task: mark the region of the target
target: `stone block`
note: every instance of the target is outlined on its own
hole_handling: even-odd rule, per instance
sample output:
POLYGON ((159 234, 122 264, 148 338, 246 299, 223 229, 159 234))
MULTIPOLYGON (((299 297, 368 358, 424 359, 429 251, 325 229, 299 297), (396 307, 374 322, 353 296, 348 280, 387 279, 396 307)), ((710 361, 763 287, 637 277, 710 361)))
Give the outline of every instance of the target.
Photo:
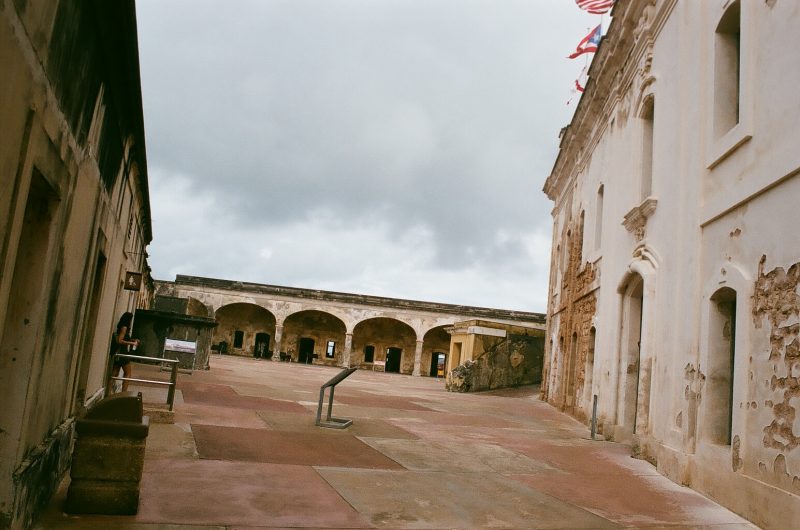
POLYGON ((140 481, 143 469, 146 439, 149 432, 149 418, 142 415, 142 394, 124 393, 103 400, 90 410, 85 417, 77 422, 77 438, 74 449, 70 483, 65 510, 69 513, 86 513, 128 515, 137 513, 140 481))
POLYGON ((65 506, 65 512, 74 514, 134 515, 138 512, 139 492, 139 481, 109 481, 103 480, 73 479, 69 488, 65 506))
POLYGON ((109 435, 79 435, 73 453, 73 460, 71 474, 72 479, 90 479, 116 481, 137 481, 141 480, 145 451, 145 439, 127 439, 109 435))

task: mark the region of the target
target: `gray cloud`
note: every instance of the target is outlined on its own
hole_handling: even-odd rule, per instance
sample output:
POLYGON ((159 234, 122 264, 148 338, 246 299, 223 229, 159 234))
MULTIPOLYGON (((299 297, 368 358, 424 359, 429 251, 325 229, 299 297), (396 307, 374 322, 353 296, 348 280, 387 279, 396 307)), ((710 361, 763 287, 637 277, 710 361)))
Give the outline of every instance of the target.
POLYGON ((565 1, 491 0, 390 1, 350 0, 222 2, 138 1, 142 73, 155 232, 151 262, 159 278, 179 272, 278 283, 454 302, 543 310, 549 261, 549 203, 539 191, 556 155, 558 129, 568 122, 571 109, 564 106, 579 66, 563 58, 595 20, 565 1), (476 292, 464 297, 465 280, 476 286, 476 292), (515 284, 531 289, 522 298, 515 284))

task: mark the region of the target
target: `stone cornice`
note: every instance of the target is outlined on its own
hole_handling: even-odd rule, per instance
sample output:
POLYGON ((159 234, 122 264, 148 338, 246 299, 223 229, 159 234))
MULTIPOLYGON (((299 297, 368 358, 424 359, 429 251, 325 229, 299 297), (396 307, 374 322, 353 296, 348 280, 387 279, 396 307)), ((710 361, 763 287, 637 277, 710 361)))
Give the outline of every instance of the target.
POLYGON ((657 204, 657 199, 653 197, 648 197, 638 206, 631 209, 624 217, 623 225, 629 232, 633 233, 637 240, 640 241, 644 238, 647 219, 655 212, 657 204))
POLYGON ((545 324, 546 315, 539 313, 450 304, 391 298, 387 297, 327 291, 226 280, 193 276, 177 275, 175 282, 158 281, 156 283, 179 286, 200 287, 275 296, 283 296, 302 299, 312 299, 350 304, 357 304, 370 306, 391 307, 436 313, 444 313, 471 316, 479 318, 491 318, 522 322, 545 324))
MULTIPOLYGON (((551 173, 544 184, 543 191, 552 200, 558 203, 569 186, 569 182, 580 172, 608 124, 608 118, 628 91, 639 68, 642 56, 646 50, 650 49, 678 0, 618 0, 612 11, 612 23, 601 43, 589 69, 589 79, 570 124, 561 131, 559 151, 551 173)), ((648 79, 647 85, 654 80, 648 79)))

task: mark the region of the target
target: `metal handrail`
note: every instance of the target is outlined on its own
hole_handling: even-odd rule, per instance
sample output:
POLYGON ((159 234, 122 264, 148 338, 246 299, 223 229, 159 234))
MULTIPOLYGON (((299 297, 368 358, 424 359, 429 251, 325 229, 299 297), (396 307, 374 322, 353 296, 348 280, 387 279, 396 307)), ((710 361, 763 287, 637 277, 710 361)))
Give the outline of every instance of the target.
MULTIPOLYGON (((167 399, 167 403, 171 412, 173 410, 175 390, 176 389, 177 377, 178 360, 172 359, 157 358, 126 354, 118 354, 114 354, 116 358, 125 358, 133 361, 152 361, 153 364, 158 363, 171 365, 171 370, 170 381, 151 380, 114 376, 110 379, 117 381, 130 381, 143 384, 160 385, 169 385, 167 399)), ((141 364, 152 364, 147 362, 141 364)))
POLYGON ((342 429, 348 427, 352 424, 352 419, 348 419, 332 417, 332 409, 334 393, 334 389, 336 385, 357 370, 357 368, 345 368, 320 387, 320 393, 318 409, 317 411, 315 425, 323 427, 342 429), (325 421, 321 420, 325 389, 330 387, 329 402, 328 400, 327 416, 325 421))

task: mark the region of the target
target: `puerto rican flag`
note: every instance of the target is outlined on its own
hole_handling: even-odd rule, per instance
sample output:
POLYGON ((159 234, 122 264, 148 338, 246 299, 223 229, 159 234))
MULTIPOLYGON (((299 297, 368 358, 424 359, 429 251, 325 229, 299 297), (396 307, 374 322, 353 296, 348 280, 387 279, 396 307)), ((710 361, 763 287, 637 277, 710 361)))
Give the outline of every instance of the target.
POLYGON ((578 7, 592 14, 603 14, 609 11, 613 6, 615 0, 575 0, 578 7))
POLYGON ((602 36, 601 33, 601 26, 599 25, 579 42, 575 52, 569 55, 568 58, 573 59, 583 54, 596 52, 602 36))

